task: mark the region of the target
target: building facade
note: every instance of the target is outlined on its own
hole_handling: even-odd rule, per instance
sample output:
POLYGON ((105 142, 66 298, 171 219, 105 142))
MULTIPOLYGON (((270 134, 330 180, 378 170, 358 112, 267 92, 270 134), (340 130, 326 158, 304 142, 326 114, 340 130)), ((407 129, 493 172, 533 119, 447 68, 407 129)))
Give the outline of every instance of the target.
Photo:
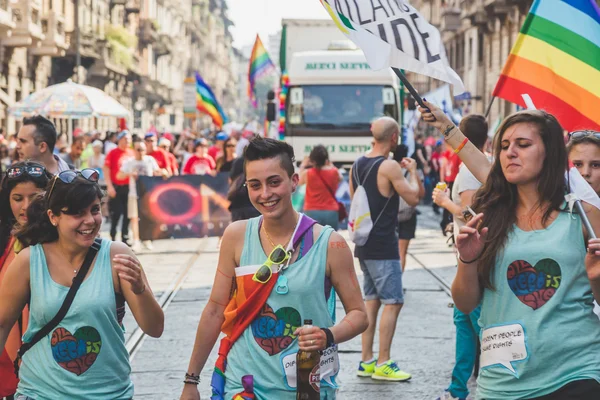
MULTIPOLYGON (((484 114, 491 100, 493 91, 531 5, 533 0, 419 0, 411 3, 435 26, 440 30, 450 65, 462 78, 470 97, 456 102, 455 106, 461 109, 464 114, 475 113, 484 114)), ((491 124, 517 110, 516 105, 501 99, 495 99, 489 115, 491 124)), ((425 93, 444 83, 418 74, 411 74, 410 79, 420 93, 425 93)))
MULTIPOLYGON (((226 109, 234 111, 240 107, 237 86, 238 75, 232 68, 234 56, 229 28, 232 24, 227 15, 226 0, 0 0, 0 127, 9 133, 16 133, 20 123, 8 115, 8 108, 29 94, 44 87, 70 80, 99 88, 116 99, 132 113, 126 124, 132 131, 141 133, 153 126, 160 131, 179 132, 188 124, 183 115, 183 84, 186 77, 192 76, 197 69, 212 87, 226 109)), ((117 119, 89 119, 79 120, 76 124, 84 130, 97 129, 102 131, 118 129, 117 119)), ((200 117, 200 127, 210 125, 210 120, 200 117)))

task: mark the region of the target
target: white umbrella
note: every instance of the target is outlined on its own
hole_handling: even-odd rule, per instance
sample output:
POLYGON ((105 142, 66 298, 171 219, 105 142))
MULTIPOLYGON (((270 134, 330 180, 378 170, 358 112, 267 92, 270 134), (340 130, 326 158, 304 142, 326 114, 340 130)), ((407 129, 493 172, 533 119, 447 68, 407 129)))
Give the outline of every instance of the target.
POLYGON ((9 113, 18 118, 28 117, 34 115, 41 115, 52 118, 77 119, 95 117, 111 117, 124 118, 130 116, 130 112, 117 101, 99 89, 75 83, 69 80, 66 82, 53 85, 36 92, 9 108, 9 113))

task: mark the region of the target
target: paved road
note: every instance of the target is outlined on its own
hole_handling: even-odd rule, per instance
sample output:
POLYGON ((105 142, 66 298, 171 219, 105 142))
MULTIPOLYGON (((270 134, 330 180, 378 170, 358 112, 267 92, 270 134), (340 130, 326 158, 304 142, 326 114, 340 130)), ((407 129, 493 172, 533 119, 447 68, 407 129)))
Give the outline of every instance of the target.
MULTIPOLYGON (((455 274, 454 255, 439 232, 438 219, 429 208, 423 207, 416 238, 411 244, 404 281, 406 303, 399 320, 391 352, 403 369, 413 374, 413 379, 407 383, 381 383, 355 376, 355 369, 360 359, 360 337, 340 346, 341 371, 339 377, 342 386, 338 399, 397 399, 402 400, 435 399, 449 382, 454 356, 454 331, 451 300, 438 281, 422 267, 428 268, 449 285, 455 274)), ((218 242, 215 238, 155 242, 155 251, 140 254, 140 258, 144 265, 153 289, 159 298, 165 292, 169 294, 183 267, 187 265, 190 269, 180 288, 171 299, 166 310, 166 329, 161 339, 144 338, 132 356, 132 374, 136 389, 136 399, 178 399, 182 386, 182 378, 187 368, 200 315, 208 299, 218 256, 218 242)), ((210 376, 216 355, 215 348, 203 373, 200 387, 202 398, 209 398, 210 376)), ((135 321, 129 316, 126 322, 130 334, 135 328, 135 321)), ((343 314, 343 309, 338 308, 338 320, 343 314)), ((361 279, 360 268, 354 263, 361 279)))

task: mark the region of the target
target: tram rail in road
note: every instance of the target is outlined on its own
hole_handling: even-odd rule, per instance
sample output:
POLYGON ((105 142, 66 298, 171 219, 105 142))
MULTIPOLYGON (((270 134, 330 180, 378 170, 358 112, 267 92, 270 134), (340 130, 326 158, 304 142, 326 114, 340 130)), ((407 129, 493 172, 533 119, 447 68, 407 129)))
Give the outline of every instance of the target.
MULTIPOLYGON (((207 240, 202 240, 195 252, 181 268, 179 272, 168 288, 157 300, 164 313, 177 294, 188 277, 195 262, 205 249, 207 245, 207 240)), ((140 349, 146 335, 139 326, 136 326, 132 334, 126 343, 126 348, 130 356, 130 360, 134 358, 136 353, 140 349)))

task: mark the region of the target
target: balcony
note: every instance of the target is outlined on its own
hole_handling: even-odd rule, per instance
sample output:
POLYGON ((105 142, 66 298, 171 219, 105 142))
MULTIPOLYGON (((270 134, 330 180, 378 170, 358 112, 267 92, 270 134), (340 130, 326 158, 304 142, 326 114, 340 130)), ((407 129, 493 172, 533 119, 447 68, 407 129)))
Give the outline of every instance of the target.
POLYGON ((42 31, 40 14, 41 6, 39 1, 31 0, 22 0, 12 4, 12 13, 15 26, 10 37, 3 39, 3 45, 10 47, 37 47, 42 39, 44 39, 44 35, 42 31))
POLYGON ((34 55, 45 56, 61 57, 65 55, 68 48, 64 29, 65 25, 65 20, 63 16, 54 11, 50 11, 42 19, 42 31, 45 37, 41 42, 40 46, 31 50, 34 55))
POLYGON ((158 37, 157 28, 157 24, 155 20, 149 19, 140 20, 139 32, 138 36, 141 43, 144 44, 150 44, 156 41, 158 37))
POLYGON ((458 30, 461 26, 461 10, 458 8, 447 7, 442 10, 441 17, 441 30, 443 31, 454 32, 458 30))
POLYGON ((154 52, 158 57, 166 55, 172 53, 174 44, 172 37, 165 33, 160 33, 155 43, 153 43, 153 48, 154 52))
POLYGON ((125 6, 125 10, 126 14, 139 14, 141 9, 141 0, 127 0, 125 6))
POLYGON ((484 0, 484 6, 490 15, 505 17, 506 15, 510 14, 513 9, 511 5, 509 0, 484 0))
POLYGON ((12 5, 10 0, 0 0, 0 35, 4 36, 8 36, 7 33, 14 29, 16 25, 13 21, 12 14, 12 5))
POLYGON ((125 67, 126 61, 122 59, 123 53, 116 49, 106 40, 98 41, 100 57, 88 70, 88 80, 96 81, 100 83, 105 83, 116 78, 116 75, 126 76, 128 72, 126 65, 125 67))

